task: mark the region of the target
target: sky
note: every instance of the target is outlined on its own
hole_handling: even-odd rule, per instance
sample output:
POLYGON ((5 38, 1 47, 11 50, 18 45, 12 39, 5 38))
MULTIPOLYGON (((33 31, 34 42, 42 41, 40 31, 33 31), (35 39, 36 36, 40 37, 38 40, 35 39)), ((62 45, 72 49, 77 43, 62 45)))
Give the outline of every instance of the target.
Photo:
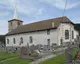
MULTIPOLYGON (((65 7, 65 0, 16 0, 18 1, 14 0, 0 0, 0 35, 5 34, 8 32, 8 20, 11 20, 13 18, 14 12, 14 8, 17 1, 16 9, 17 7, 18 18, 23 21, 25 21, 23 23, 25 24, 35 22, 42 20, 54 18, 63 16, 63 12, 65 7)), ((72 19, 72 22, 76 23, 80 23, 80 0, 67 0, 67 5, 65 11, 64 16, 67 16, 71 21, 72 19)))

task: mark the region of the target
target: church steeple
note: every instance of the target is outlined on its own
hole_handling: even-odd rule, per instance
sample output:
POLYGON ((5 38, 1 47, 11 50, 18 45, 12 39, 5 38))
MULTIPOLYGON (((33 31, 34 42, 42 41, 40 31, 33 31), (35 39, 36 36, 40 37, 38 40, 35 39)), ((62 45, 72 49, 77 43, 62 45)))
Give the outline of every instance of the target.
POLYGON ((23 25, 23 21, 19 20, 18 16, 17 7, 17 0, 14 8, 14 12, 12 20, 9 20, 8 23, 8 32, 12 31, 13 30, 22 25, 23 25))
POLYGON ((17 8, 17 0, 14 7, 14 12, 13 19, 18 19, 18 15, 17 8))

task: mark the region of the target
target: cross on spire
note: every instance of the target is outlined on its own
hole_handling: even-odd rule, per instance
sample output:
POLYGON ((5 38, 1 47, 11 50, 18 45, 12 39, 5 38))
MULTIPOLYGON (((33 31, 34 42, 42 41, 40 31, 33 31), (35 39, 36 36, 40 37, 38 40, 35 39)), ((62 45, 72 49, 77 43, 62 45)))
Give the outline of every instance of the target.
POLYGON ((14 8, 14 12, 13 19, 18 19, 18 17, 17 6, 18 2, 17 4, 17 0, 16 0, 14 8))

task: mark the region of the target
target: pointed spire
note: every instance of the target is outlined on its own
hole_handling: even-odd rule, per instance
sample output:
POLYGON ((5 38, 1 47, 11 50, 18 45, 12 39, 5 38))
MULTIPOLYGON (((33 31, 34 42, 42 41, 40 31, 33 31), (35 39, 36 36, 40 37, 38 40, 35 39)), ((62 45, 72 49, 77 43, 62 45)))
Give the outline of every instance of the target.
POLYGON ((14 8, 14 14, 13 19, 18 19, 18 15, 17 8, 17 0, 16 1, 14 8))

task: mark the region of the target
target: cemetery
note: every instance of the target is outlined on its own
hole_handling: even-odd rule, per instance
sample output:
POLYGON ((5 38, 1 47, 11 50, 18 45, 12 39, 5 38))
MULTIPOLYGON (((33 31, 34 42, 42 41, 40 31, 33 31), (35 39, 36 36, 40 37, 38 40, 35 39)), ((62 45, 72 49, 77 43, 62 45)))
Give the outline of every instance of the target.
POLYGON ((54 58, 52 58, 50 59, 40 63, 41 64, 65 64, 65 54, 62 54, 54 58))
MULTIPOLYGON (((41 46, 41 49, 39 45, 38 46, 35 46, 33 45, 30 48, 28 45, 27 47, 23 47, 21 48, 19 53, 18 52, 15 52, 10 50, 10 51, 8 51, 6 50, 6 47, 4 47, 3 45, 1 45, 3 47, 1 48, 2 50, 0 51, 0 64, 14 64, 14 63, 17 64, 17 61, 19 64, 32 64, 32 62, 35 62, 36 61, 37 64, 43 61, 46 61, 47 59, 49 59, 49 58, 55 58, 53 59, 53 62, 55 62, 55 60, 60 58, 57 58, 57 56, 60 56, 61 57, 63 54, 62 54, 64 52, 64 49, 62 47, 59 47, 57 46, 57 48, 56 47, 54 49, 52 47, 48 46, 48 48, 46 48, 46 45, 44 46, 44 48, 41 46), (4 48, 3 50, 2 48, 4 48), (61 53, 60 55, 59 53, 61 53), (37 59, 38 61, 36 61, 37 59), (59 48, 61 48, 59 49, 59 48), (53 51, 55 51, 53 52, 53 51), (50 55, 52 55, 50 56, 50 55), (41 59, 39 60, 39 59, 41 59), (53 49, 53 50, 52 50, 53 49), (62 50, 63 49, 63 50, 62 50), (45 58, 46 58, 46 59, 45 58), (40 60, 41 60, 41 61, 40 60), (39 61, 40 61, 40 62, 39 61)), ((64 60, 64 58, 63 59, 64 60)), ((62 60, 62 59, 61 59, 62 60)), ((51 61, 50 61, 51 62, 51 61)), ((62 61, 63 62, 63 61, 62 61)), ((35 63, 34 63, 35 64, 35 63)))
MULTIPOLYGON (((33 39, 31 35, 29 38, 30 43, 28 43, 25 39, 25 42, 27 45, 24 44, 23 46, 23 37, 20 38, 20 41, 20 42, 18 42, 19 40, 15 40, 15 38, 13 38, 13 42, 11 40, 11 39, 8 39, 7 37, 6 42, 5 44, 5 36, 2 37, 1 35, 0 42, 0 64, 80 64, 80 38, 77 34, 76 37, 73 42, 73 39, 72 41, 70 36, 70 41, 65 42, 65 41, 62 40, 64 39, 60 39, 60 45, 55 43, 50 44, 50 39, 47 39, 48 44, 44 44, 39 41, 37 41, 41 43, 39 44, 35 44, 31 43, 33 42, 33 39), (19 43, 19 46, 16 46, 17 42, 18 44, 19 43), (13 43, 11 44, 10 44, 11 42, 13 43)), ((68 30, 65 30, 65 39, 66 39, 68 38, 69 40, 69 32, 68 30)), ((47 32, 47 36, 49 36, 48 31, 47 32)), ((72 32, 72 37, 74 37, 73 34, 72 32)), ((9 37, 10 38, 11 38, 10 35, 8 35, 9 37)), ((56 39, 58 38, 53 37, 56 39)), ((54 40, 51 41, 54 42, 54 40)), ((35 37, 37 38, 36 35, 35 37)))
POLYGON ((31 62, 33 60, 23 59, 19 58, 19 55, 15 53, 10 53, 4 52, 0 52, 0 64, 18 64, 16 63, 23 64, 27 64, 31 62))
POLYGON ((28 46, 19 48, 20 49, 16 51, 15 48, 10 48, 10 50, 7 50, 6 46, 2 44, 0 44, 0 64, 19 64, 17 63, 22 64, 80 64, 80 46, 79 41, 80 43, 80 38, 79 37, 75 40, 75 44, 71 44, 71 42, 67 43, 69 44, 65 46, 59 46, 55 45, 49 46, 51 45, 30 45, 32 46, 26 45, 28 46))
POLYGON ((43 45, 45 46, 41 45, 35 45, 37 46, 33 45, 29 46, 28 45, 25 47, 21 47, 19 51, 14 50, 14 48, 11 48, 11 50, 7 51, 7 48, 3 45, 1 43, 0 48, 0 64, 15 64, 13 63, 18 64, 16 63, 23 64, 54 64, 52 63, 57 64, 75 64, 73 63, 78 64, 80 64, 80 54, 79 50, 80 52, 80 47, 79 40, 75 41, 77 43, 75 44, 70 44, 69 42, 67 46, 59 46, 55 45, 57 46, 43 45))
MULTIPOLYGON (((8 51, 6 47, 6 46, 1 44, 0 47, 0 64, 15 64, 13 63, 18 64, 16 63, 23 64, 33 64, 31 63, 36 61, 37 63, 37 64, 48 59, 55 57, 58 55, 58 53, 61 53, 62 54, 64 51, 63 47, 57 46, 53 47, 55 46, 45 45, 44 44, 44 48, 42 45, 33 46, 35 45, 29 46, 28 45, 25 47, 21 47, 19 51, 15 51, 14 48, 10 48, 12 49, 8 51), (53 51, 54 51, 54 52, 53 53, 53 51), (38 61, 37 62, 37 60, 38 60, 38 61)), ((64 46, 64 48, 65 48, 65 47, 64 46)), ((35 63, 34 62, 34 64, 35 64, 35 63)), ((59 54, 59 55, 60 55, 60 54, 59 54)))

